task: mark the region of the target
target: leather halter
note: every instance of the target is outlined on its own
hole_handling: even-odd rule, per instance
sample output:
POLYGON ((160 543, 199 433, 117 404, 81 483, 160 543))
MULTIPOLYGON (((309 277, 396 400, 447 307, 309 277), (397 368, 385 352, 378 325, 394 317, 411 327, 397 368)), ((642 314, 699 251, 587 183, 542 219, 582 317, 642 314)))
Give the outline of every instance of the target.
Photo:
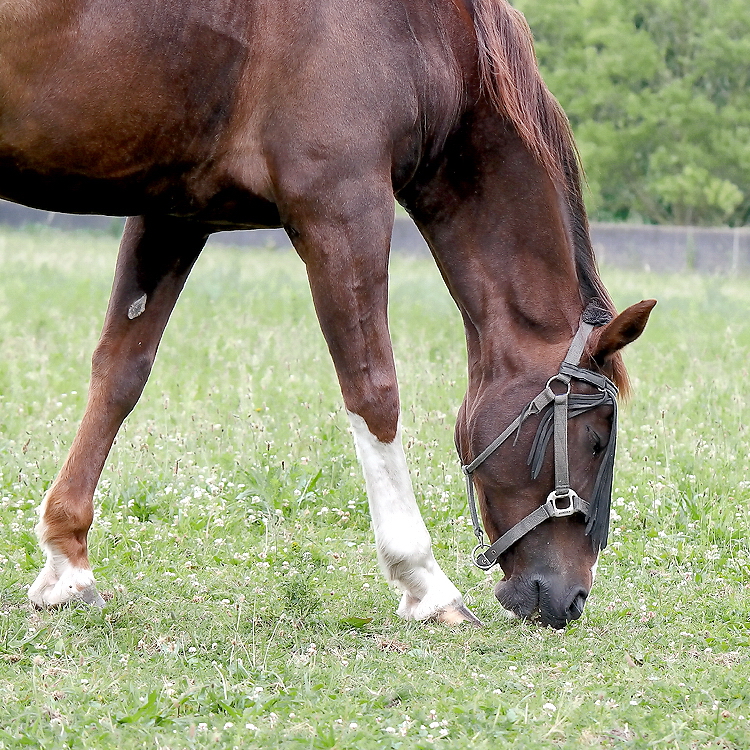
POLYGON ((516 419, 483 451, 471 463, 461 466, 466 478, 469 503, 473 527, 478 543, 472 554, 476 566, 486 571, 496 564, 501 555, 530 531, 549 518, 563 517, 581 513, 587 518, 586 534, 590 536, 596 551, 606 546, 609 518, 617 423, 617 386, 605 376, 577 366, 593 327, 601 324, 601 310, 591 303, 583 313, 578 329, 558 373, 549 379, 543 391, 530 402, 516 419), (532 478, 536 478, 540 473, 550 435, 554 432, 554 453, 555 487, 549 494, 545 503, 527 516, 490 545, 485 544, 483 531, 477 511, 473 480, 473 472, 531 416, 537 414, 551 404, 552 409, 541 421, 527 462, 532 468, 532 478), (570 487, 567 436, 567 420, 606 403, 612 403, 614 411, 611 435, 595 483, 591 502, 584 500, 570 487), (571 380, 578 380, 594 386, 599 392, 595 394, 570 394, 571 380), (562 386, 563 390, 558 393, 553 386, 562 386))

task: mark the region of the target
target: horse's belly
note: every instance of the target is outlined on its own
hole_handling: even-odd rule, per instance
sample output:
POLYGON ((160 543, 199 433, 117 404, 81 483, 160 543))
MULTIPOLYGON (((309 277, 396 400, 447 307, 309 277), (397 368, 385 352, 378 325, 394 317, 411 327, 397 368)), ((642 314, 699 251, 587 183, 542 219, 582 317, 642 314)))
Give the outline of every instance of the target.
POLYGON ((201 169, 171 170, 168 175, 162 168, 124 175, 118 179, 103 178, 84 175, 20 169, 17 163, 8 163, 0 159, 0 198, 43 210, 66 213, 129 216, 159 213, 190 218, 219 230, 280 227, 281 221, 276 204, 264 194, 233 183, 225 174, 206 172, 201 169))
POLYGON ((28 169, 21 159, 16 158, 0 159, 0 198, 40 209, 57 212, 114 215, 138 215, 145 213, 148 205, 146 180, 139 180, 137 175, 130 175, 130 179, 115 180, 88 175, 84 173, 72 174, 68 169, 28 169))

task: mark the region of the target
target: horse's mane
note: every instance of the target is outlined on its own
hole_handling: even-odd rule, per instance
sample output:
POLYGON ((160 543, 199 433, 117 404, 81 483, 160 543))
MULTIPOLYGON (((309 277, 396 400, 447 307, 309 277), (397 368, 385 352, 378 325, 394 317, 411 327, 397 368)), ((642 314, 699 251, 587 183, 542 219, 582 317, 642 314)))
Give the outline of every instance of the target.
MULTIPOLYGON (((580 288, 584 306, 593 301, 604 307, 614 316, 616 309, 600 278, 595 255, 590 238, 588 221, 583 201, 578 154, 568 119, 557 101, 547 88, 540 75, 534 50, 532 34, 524 16, 505 0, 473 0, 475 29, 477 36, 480 77, 482 88, 498 111, 510 120, 525 145, 542 165, 565 197, 569 210, 569 229, 580 288)), ((624 397, 629 393, 629 380, 620 353, 613 356, 614 380, 624 397)))

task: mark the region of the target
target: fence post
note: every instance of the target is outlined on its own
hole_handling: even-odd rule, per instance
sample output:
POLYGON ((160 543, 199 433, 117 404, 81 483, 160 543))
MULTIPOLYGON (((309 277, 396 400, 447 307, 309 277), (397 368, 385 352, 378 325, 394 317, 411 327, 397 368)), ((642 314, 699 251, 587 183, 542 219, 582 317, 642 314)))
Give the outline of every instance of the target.
POLYGON ((733 241, 732 258, 731 269, 732 273, 736 273, 739 268, 740 232, 739 227, 735 226, 733 232, 733 241))

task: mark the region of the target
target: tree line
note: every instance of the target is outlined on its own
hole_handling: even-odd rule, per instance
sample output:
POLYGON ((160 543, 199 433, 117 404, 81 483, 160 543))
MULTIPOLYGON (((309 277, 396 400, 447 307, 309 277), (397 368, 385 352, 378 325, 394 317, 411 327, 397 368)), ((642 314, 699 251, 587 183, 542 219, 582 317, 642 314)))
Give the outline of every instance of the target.
POLYGON ((750 2, 743 0, 514 0, 514 5, 524 13, 532 29, 543 77, 571 119, 588 182, 587 203, 591 216, 597 220, 735 226, 750 224, 750 2))

